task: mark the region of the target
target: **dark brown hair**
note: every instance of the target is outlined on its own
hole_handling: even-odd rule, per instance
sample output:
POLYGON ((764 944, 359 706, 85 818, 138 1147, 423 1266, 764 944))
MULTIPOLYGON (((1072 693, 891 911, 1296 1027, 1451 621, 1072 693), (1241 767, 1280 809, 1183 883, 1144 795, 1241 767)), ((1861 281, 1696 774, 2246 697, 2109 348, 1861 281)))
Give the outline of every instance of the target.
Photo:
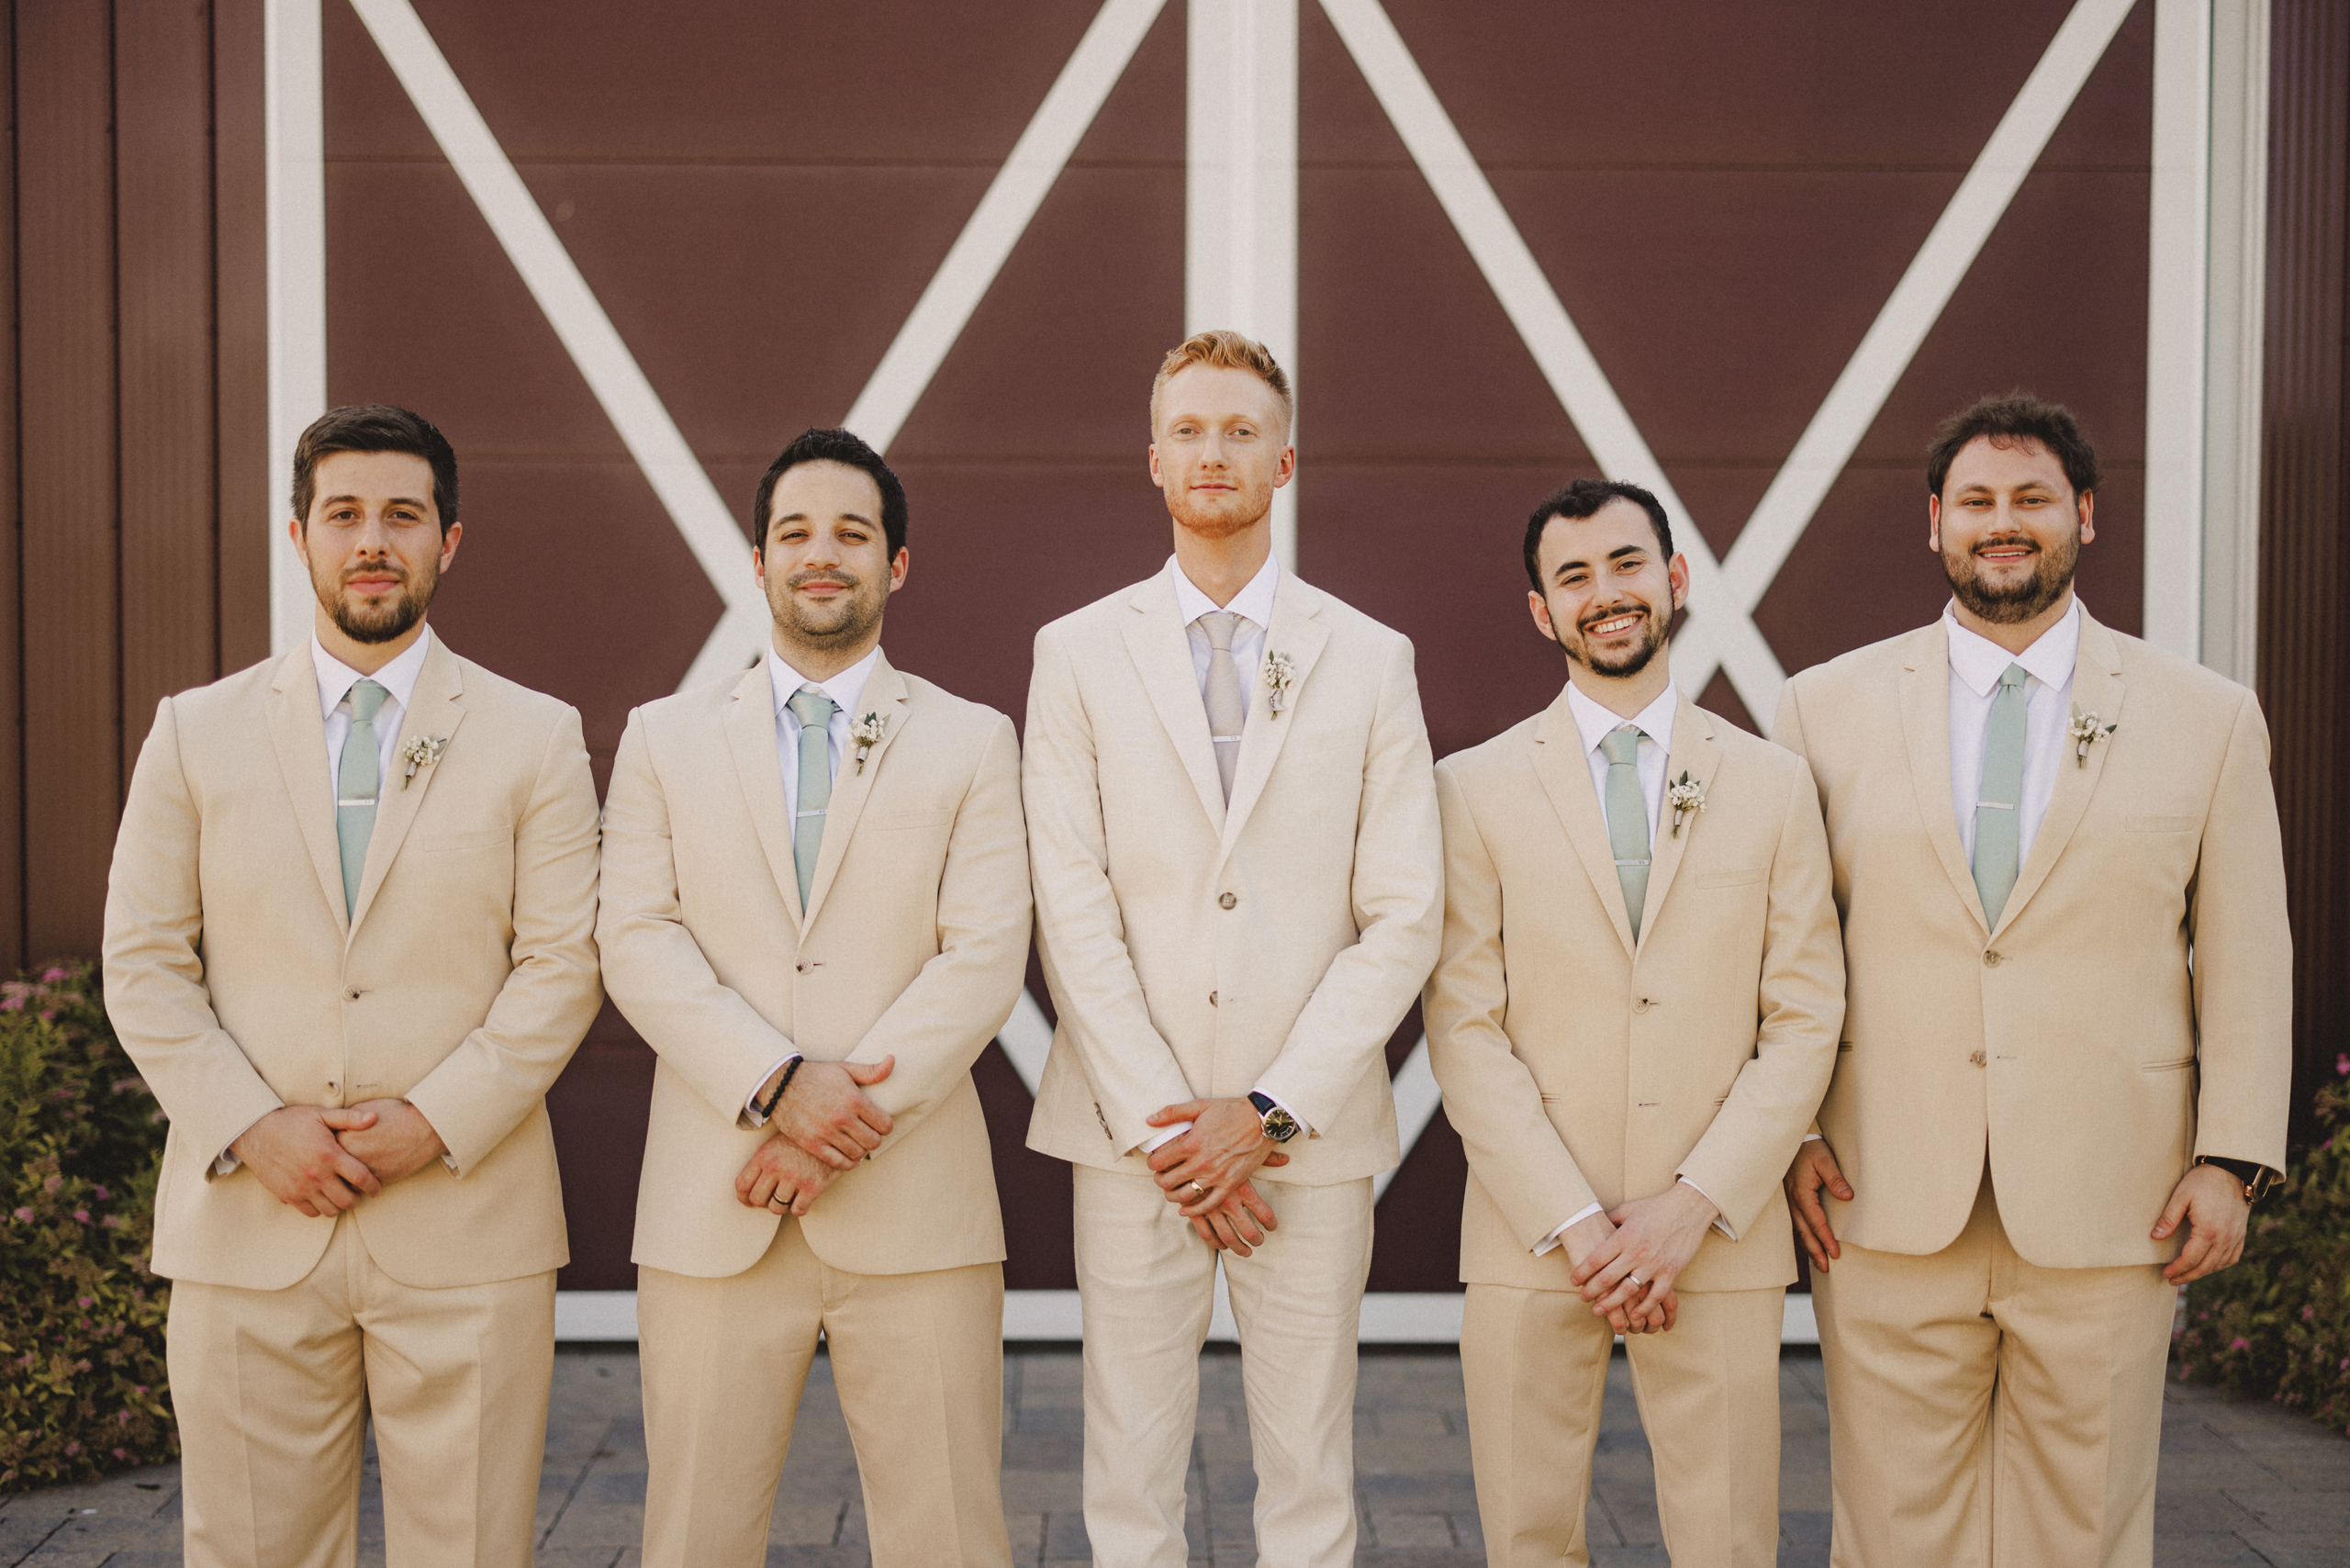
POLYGON ((2065 406, 2043 400, 2019 389, 2002 397, 1986 397, 1941 422, 1928 454, 1927 479, 1930 494, 1940 497, 1955 457, 1973 440, 1987 437, 1996 447, 2008 448, 2025 442, 2036 442, 2058 460, 2076 498, 2096 491, 2101 478, 2098 457, 2076 417, 2065 406))
POLYGON ((292 500, 293 515, 306 525, 314 495, 316 465, 325 457, 341 452, 408 454, 424 459, 432 471, 432 499, 442 535, 458 518, 458 485, 456 462, 452 445, 431 423, 413 412, 392 405, 350 405, 333 409, 315 420, 300 434, 294 454, 292 500))
POLYGON ((909 509, 902 484, 878 452, 858 436, 844 429, 810 428, 792 440, 762 476, 755 493, 752 523, 755 548, 764 549, 774 490, 785 473, 802 463, 828 461, 860 469, 873 479, 880 494, 882 524, 888 555, 893 560, 905 544, 909 509))
POLYGON ((1649 517, 1663 560, 1669 562, 1673 554, 1670 521, 1657 496, 1641 487, 1627 482, 1584 477, 1574 480, 1545 498, 1529 518, 1523 540, 1524 563, 1531 584, 1537 593, 1544 591, 1538 563, 1540 541, 1550 519, 1562 517, 1572 521, 1586 520, 1615 499, 1636 502, 1649 517))

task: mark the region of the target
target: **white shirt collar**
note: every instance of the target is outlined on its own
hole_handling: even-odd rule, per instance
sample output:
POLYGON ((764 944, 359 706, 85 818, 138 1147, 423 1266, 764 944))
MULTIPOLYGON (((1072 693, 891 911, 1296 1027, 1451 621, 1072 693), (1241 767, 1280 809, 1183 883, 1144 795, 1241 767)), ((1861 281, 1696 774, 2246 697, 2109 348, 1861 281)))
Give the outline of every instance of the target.
POLYGON ((351 668, 325 650, 314 629, 310 645, 323 719, 333 712, 357 680, 372 679, 383 687, 403 711, 410 705, 414 689, 433 640, 428 624, 411 645, 400 655, 369 677, 351 668))
POLYGON ((1568 703, 1586 754, 1596 750, 1608 733, 1629 722, 1670 755, 1678 700, 1677 686, 1670 680, 1657 699, 1628 722, 1586 696, 1570 681, 1567 691, 1568 703))
POLYGON ((1219 606, 1187 577, 1176 557, 1170 555, 1169 564, 1182 624, 1188 626, 1202 615, 1221 610, 1244 617, 1261 629, 1269 629, 1280 573, 1278 559, 1270 554, 1258 572, 1225 605, 1219 606))
POLYGON ((862 659, 825 681, 811 681, 793 668, 770 646, 766 656, 772 689, 775 709, 779 718, 790 699, 804 688, 813 687, 832 699, 841 711, 856 718, 855 711, 880 655, 878 644, 862 659))
POLYGON ((1976 697, 1988 697, 2010 663, 2020 663, 2030 675, 2053 689, 2065 688, 2074 676, 2079 647, 2081 607, 2076 596, 2068 612, 2020 654, 2014 654, 1959 623, 1953 606, 1946 606, 1944 615, 1948 634, 1950 667, 1976 697))

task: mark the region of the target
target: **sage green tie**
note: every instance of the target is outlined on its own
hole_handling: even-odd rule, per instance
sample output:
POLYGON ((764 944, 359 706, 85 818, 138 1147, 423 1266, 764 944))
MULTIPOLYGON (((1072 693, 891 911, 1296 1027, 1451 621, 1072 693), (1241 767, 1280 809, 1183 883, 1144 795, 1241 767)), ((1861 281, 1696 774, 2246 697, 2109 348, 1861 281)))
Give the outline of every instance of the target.
POLYGON ((1636 766, 1637 748, 1642 731, 1627 723, 1609 732, 1603 739, 1600 747, 1608 764, 1605 797, 1610 843, 1634 940, 1639 940, 1651 861, 1648 812, 1636 766))
POLYGON ((1988 720, 1975 827, 1973 871, 1987 923, 1995 930, 2020 874, 2020 799, 2025 745, 2028 671, 2019 663, 2011 663, 2000 677, 1988 720))
POLYGON ((379 742, 374 720, 388 696, 387 689, 373 680, 362 678, 351 688, 347 697, 353 719, 341 748, 337 775, 337 831, 347 916, 354 911, 378 804, 381 767, 379 742))
POLYGON ((819 855, 833 782, 829 748, 829 723, 838 706, 831 698, 814 689, 801 689, 787 703, 800 723, 797 798, 793 828, 793 848, 799 891, 804 912, 809 898, 819 855))

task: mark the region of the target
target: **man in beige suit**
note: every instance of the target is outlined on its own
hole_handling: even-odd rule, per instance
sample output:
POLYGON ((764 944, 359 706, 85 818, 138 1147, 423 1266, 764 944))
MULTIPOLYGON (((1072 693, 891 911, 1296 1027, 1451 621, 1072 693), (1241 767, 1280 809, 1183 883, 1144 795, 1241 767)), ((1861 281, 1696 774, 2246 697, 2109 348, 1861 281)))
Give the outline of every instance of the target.
POLYGON ((1037 635, 1024 771, 1043 961, 1059 1019, 1031 1126, 1030 1147, 1074 1164, 1076 1249, 1085 1339, 1085 1513, 1095 1561, 1113 1568, 1176 1568, 1185 1561, 1184 1475, 1220 1252, 1244 1349, 1244 1376, 1259 1477, 1255 1518, 1260 1560, 1303 1568, 1349 1562, 1354 1544, 1351 1433, 1357 1321, 1371 1249, 1371 1176, 1398 1163, 1397 1134, 1383 1048, 1433 963, 1441 913, 1441 858, 1428 751, 1407 640, 1286 573, 1270 554, 1271 497, 1293 471, 1287 377, 1261 345, 1224 330, 1196 335, 1169 354, 1153 388, 1150 468, 1173 518, 1174 555, 1165 571, 1046 627, 1037 635))
POLYGON ((1809 773, 1799 759, 1697 709, 1673 683, 1667 633, 1688 587, 1662 506, 1639 486, 1583 478, 1548 498, 1530 518, 1524 548, 1535 624, 1566 655, 1569 683, 1549 709, 1437 767, 1446 852, 1444 950, 1425 998, 1431 1061, 1471 1162, 1462 1227, 1462 1356, 1480 1515, 1493 1568, 1585 1562, 1584 1509, 1612 1338, 1627 1331, 1635 1391, 1652 1450, 1662 1536, 1676 1565, 1767 1565, 1777 1561, 1779 1435, 1778 1361, 1785 1289, 1796 1273, 1780 1177, 1828 1085, 1842 1010, 1842 969, 1825 836, 1809 773))
POLYGON ((1007 1018, 1022 987, 1032 923, 1015 736, 1008 718, 892 667, 879 649, 885 605, 909 570, 904 489, 876 452, 846 431, 808 431, 784 450, 757 487, 753 565, 774 614, 768 655, 741 677, 643 706, 629 718, 609 792, 599 936, 612 998, 659 1055, 633 1245, 649 1462, 643 1560, 668 1568, 754 1568, 764 1562, 778 1479, 820 1331, 826 1340, 863 1480, 876 1564, 1009 1564, 1000 1488, 1003 1240, 986 1127, 969 1068, 1007 1018))
POLYGON ((155 1271, 172 1279, 168 1359, 183 1449, 185 1558, 198 1567, 324 1568, 354 1561, 363 1440, 371 1416, 380 1458, 388 1562, 529 1565, 553 1351, 554 1271, 568 1256, 554 1142, 543 1100, 599 1006, 593 922, 599 848, 595 795, 576 711, 461 659, 431 633, 424 616, 462 536, 453 453, 436 429, 405 409, 339 408, 305 431, 296 451, 291 538, 316 591, 313 635, 287 655, 162 702, 133 775, 112 866, 104 938, 106 1004, 120 1038, 172 1120, 156 1199, 155 1271))
POLYGON ((1830 1411, 1838 1565, 2140 1564, 2150 1562, 2163 1375, 2177 1285, 2235 1261, 2251 1198, 2283 1163, 2289 1085, 2290 945, 2265 725, 2253 692, 2093 619, 2072 591, 2078 550, 2094 540, 2095 454, 2067 410, 2020 395, 1979 402, 1944 424, 1928 461, 1929 532, 1954 597, 1939 622, 1800 674, 1785 689, 1774 734, 1810 761, 1825 808, 1850 974, 1847 1025, 1816 1140, 1804 1144, 1786 1178, 1814 1271, 1830 1411))

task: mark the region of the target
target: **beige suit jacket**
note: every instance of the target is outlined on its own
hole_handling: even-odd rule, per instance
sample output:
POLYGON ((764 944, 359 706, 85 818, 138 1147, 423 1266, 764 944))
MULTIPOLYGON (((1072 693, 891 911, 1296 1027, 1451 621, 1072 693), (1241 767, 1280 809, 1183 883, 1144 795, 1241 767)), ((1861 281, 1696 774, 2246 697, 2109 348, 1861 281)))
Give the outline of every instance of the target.
POLYGON ((2291 969, 2280 846, 2265 722, 2251 690, 2097 622, 2084 610, 2071 703, 2118 729, 2076 759, 2061 759, 2049 811, 1996 929, 1988 929, 1954 817, 1950 784, 1947 635, 1942 622, 1798 674, 1784 690, 1774 736, 1810 761, 1826 815, 1849 970, 1847 1027, 1819 1124, 1857 1196, 1830 1214, 1839 1236, 1867 1249, 1923 1255, 1949 1246, 1967 1221, 1988 1155, 2001 1222, 2020 1254, 2044 1268, 2115 1266, 2168 1260, 2181 1245, 2148 1235, 2192 1157, 2206 1153, 2283 1167, 2289 1093, 2291 969))
POLYGON ((591 1023, 601 999, 592 933, 599 854, 594 788, 576 711, 464 661, 435 637, 402 720, 401 739, 443 737, 445 752, 406 781, 387 775, 354 908, 346 918, 334 805, 314 666, 308 647, 162 702, 134 772, 112 863, 104 937, 106 1004, 119 1036, 172 1120, 156 1201, 155 1271, 175 1279, 267 1290, 297 1283, 322 1257, 335 1225, 281 1204, 248 1170, 214 1177, 214 1159, 261 1116, 282 1106, 405 1097, 428 1117, 457 1166, 436 1161, 351 1211, 372 1257, 398 1282, 426 1288, 484 1283, 547 1271, 568 1260, 559 1180, 544 1095, 591 1023))
POLYGON ((1460 1256, 1463 1281, 1538 1289, 1572 1289, 1564 1248, 1536 1257, 1531 1250, 1583 1207, 1654 1194, 1684 1175, 1715 1202, 1739 1241, 1710 1231, 1679 1284, 1693 1291, 1762 1289, 1793 1282, 1796 1260, 1780 1180, 1830 1081, 1843 1004, 1843 975, 1826 843, 1808 772, 1800 760, 1680 699, 1666 778, 1700 783, 1707 802, 1673 833, 1669 804, 1656 843, 1639 944, 1632 940, 1605 817, 1564 690, 1548 710, 1437 766, 1446 853, 1445 945, 1424 1001, 1432 1064, 1470 1160, 1460 1256))
POLYGON ((826 1265, 857 1274, 901 1274, 1001 1260, 1005 1255, 987 1130, 969 1068, 1008 1018, 1022 987, 1032 923, 1014 734, 1007 717, 894 669, 883 656, 868 677, 863 705, 886 724, 862 767, 845 756, 835 778, 807 907, 801 909, 778 748, 772 683, 766 668, 637 708, 621 742, 605 810, 606 869, 598 929, 612 999, 659 1055, 632 1253, 638 1264, 708 1279, 741 1274, 766 1255, 780 1218, 736 1201, 733 1180, 771 1132, 744 1126, 744 1100, 785 1054, 869 1063, 895 1056, 893 1073, 867 1092, 893 1117, 893 1131, 864 1165, 835 1181, 800 1221, 808 1244, 826 1265))
POLYGON ((1290 658, 1295 678, 1278 715, 1260 679, 1251 694, 1229 809, 1224 801, 1201 693, 1170 579, 1165 572, 1043 628, 1036 638, 1024 771, 1043 963, 1059 1019, 1030 1126, 1029 1146, 1054 1157, 1113 1170, 1157 1132, 1145 1118, 1194 1096, 1234 1097, 1261 1086, 1312 1127, 1268 1179, 1315 1185, 1360 1179, 1396 1165, 1399 1155, 1384 1048, 1435 959, 1441 913, 1441 857, 1429 756, 1408 640, 1285 572, 1280 578, 1265 650, 1290 658))

